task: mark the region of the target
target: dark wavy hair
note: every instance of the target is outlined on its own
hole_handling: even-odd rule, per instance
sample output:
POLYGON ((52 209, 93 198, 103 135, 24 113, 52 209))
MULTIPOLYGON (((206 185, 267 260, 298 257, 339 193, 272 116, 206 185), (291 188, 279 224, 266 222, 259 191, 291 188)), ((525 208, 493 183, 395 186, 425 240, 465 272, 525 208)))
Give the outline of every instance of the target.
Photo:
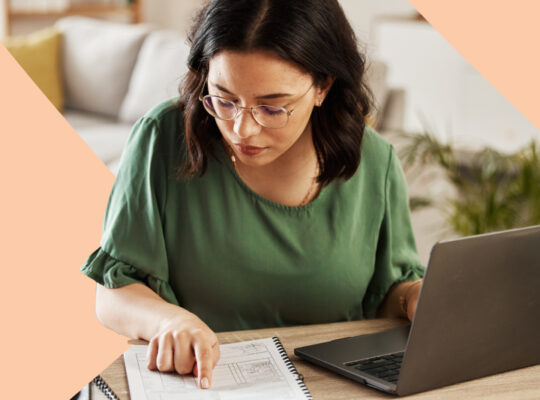
POLYGON ((356 172, 360 161, 361 146, 366 117, 372 106, 372 95, 365 82, 365 56, 359 52, 355 35, 337 0, 212 0, 200 10, 195 19, 188 36, 191 48, 188 60, 189 69, 181 85, 178 106, 183 113, 185 130, 183 148, 185 157, 178 169, 178 177, 191 177, 203 175, 207 168, 209 155, 215 156, 213 146, 220 133, 214 119, 204 109, 198 98, 207 79, 209 60, 220 51, 268 51, 283 59, 292 62, 311 75, 315 85, 322 86, 329 76, 335 80, 322 105, 314 108, 311 117, 313 141, 320 167, 318 180, 323 186, 338 178, 348 179, 356 172))

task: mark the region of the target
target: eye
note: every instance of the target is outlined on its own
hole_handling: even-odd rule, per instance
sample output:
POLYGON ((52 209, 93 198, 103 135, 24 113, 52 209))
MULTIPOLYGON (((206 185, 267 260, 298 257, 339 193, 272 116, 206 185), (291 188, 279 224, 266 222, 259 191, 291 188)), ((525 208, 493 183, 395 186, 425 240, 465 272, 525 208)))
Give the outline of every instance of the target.
POLYGON ((285 112, 282 108, 273 106, 262 105, 257 107, 257 111, 258 111, 262 114, 266 115, 271 116, 279 115, 285 112))
POLYGON ((222 108, 233 108, 234 106, 234 104, 230 101, 219 98, 218 99, 218 103, 217 105, 222 108))

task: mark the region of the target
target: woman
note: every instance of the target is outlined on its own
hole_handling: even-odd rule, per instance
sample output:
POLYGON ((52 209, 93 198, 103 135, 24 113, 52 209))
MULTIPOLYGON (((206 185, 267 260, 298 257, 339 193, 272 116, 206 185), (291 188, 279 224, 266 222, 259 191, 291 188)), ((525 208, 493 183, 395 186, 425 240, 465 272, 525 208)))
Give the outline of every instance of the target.
POLYGON ((101 245, 89 258, 81 270, 98 282, 96 309, 101 323, 123 335, 149 340, 148 368, 198 376, 201 389, 211 387, 212 370, 219 358, 218 331, 352 320, 384 315, 412 318, 423 272, 419 262, 412 233, 404 177, 392 147, 363 122, 370 110, 369 92, 364 83, 364 60, 357 50, 354 34, 337 1, 319 0, 291 1, 215 0, 201 10, 190 33, 189 69, 178 101, 163 102, 138 121, 133 128, 107 208, 101 245))

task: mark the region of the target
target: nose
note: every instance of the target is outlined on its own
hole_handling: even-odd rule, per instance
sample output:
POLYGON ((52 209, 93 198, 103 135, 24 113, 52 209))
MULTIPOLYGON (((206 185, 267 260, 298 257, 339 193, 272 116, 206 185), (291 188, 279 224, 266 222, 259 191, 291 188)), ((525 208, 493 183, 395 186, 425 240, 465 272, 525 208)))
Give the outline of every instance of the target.
POLYGON ((235 119, 234 124, 234 131, 239 138, 245 139, 252 136, 256 135, 261 131, 261 126, 255 121, 251 112, 249 109, 241 109, 235 119))

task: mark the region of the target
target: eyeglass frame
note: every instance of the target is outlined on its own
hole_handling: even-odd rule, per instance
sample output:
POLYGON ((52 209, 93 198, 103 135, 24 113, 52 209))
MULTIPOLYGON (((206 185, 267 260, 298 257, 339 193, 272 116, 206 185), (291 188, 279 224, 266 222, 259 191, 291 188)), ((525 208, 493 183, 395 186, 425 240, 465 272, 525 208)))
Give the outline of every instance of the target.
POLYGON ((283 106, 279 106, 267 105, 263 104, 255 106, 249 107, 244 107, 239 105, 235 102, 221 96, 208 94, 203 96, 204 87, 208 85, 208 81, 205 81, 198 99, 203 103, 203 108, 213 117, 222 120, 227 121, 231 121, 236 119, 242 110, 250 110, 252 118, 256 123, 265 128, 270 129, 281 129, 285 127, 288 123, 290 119, 291 114, 295 111, 297 107, 292 108, 294 109, 289 110, 285 108, 299 101, 305 96, 306 96, 314 85, 315 82, 312 82, 311 84, 304 94, 303 94, 295 100, 283 106), (285 111, 287 115, 287 119, 286 123, 282 126, 273 128, 265 126, 258 121, 253 112, 253 110, 258 107, 271 107, 279 109, 285 111), (217 98, 222 99, 233 104, 236 112, 232 118, 226 119, 213 114, 206 108, 204 100, 209 97, 213 97, 217 98))

